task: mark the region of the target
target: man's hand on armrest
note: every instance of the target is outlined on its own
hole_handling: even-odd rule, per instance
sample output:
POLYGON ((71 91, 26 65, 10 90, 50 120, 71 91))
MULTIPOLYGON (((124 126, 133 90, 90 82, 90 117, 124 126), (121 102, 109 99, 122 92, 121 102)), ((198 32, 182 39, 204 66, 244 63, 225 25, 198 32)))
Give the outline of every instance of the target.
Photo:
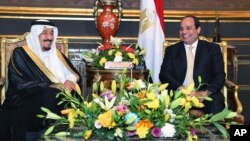
POLYGON ((65 84, 59 83, 54 83, 51 85, 50 86, 50 87, 55 88, 62 90, 67 90, 72 91, 72 90, 76 91, 75 85, 74 82, 70 81, 71 80, 67 80, 63 83, 65 84))

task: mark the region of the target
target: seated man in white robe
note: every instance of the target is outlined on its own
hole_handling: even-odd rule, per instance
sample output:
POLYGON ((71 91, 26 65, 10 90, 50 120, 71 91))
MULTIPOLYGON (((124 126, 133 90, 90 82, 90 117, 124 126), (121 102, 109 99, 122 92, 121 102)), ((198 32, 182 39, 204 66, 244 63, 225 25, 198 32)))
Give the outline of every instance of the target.
MULTIPOLYGON (((51 111, 59 114, 63 107, 62 105, 57 105, 61 98, 56 98, 56 96, 62 89, 66 89, 75 92, 77 84, 80 85, 81 81, 80 75, 70 62, 56 47, 56 41, 58 34, 58 29, 52 22, 45 20, 37 20, 32 22, 31 30, 26 39, 28 46, 18 47, 13 51, 8 68, 8 77, 9 83, 6 95, 6 99, 2 106, 3 111, 12 112, 18 116, 10 116, 10 127, 15 129, 21 134, 27 132, 38 132, 43 130, 47 125, 43 123, 43 119, 39 119, 36 115, 42 113, 40 107, 45 107, 51 110, 51 111), (11 121, 17 121, 23 122, 18 125, 11 121)), ((22 136, 17 133, 13 136, 22 136)))

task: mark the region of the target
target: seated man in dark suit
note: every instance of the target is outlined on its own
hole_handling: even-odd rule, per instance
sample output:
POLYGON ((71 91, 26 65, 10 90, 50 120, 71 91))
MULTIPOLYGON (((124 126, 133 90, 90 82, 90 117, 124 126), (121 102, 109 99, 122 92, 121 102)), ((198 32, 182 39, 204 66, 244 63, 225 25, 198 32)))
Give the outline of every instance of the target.
POLYGON ((194 96, 201 97, 207 96, 211 97, 214 101, 204 101, 203 97, 199 100, 204 102, 204 108, 202 108, 203 112, 208 113, 217 113, 224 109, 224 97, 221 91, 225 81, 225 74, 224 70, 223 57, 219 45, 209 42, 198 39, 201 29, 199 19, 194 16, 186 16, 181 20, 179 33, 181 41, 167 48, 166 49, 164 58, 159 76, 161 83, 169 83, 169 89, 176 90, 180 90, 194 82, 197 88, 199 84, 198 77, 201 76, 203 85, 200 90, 192 93, 194 96))
MULTIPOLYGON (((22 133, 25 132, 38 132, 46 128, 42 119, 37 118, 36 115, 42 113, 40 107, 45 107, 49 109, 53 112, 59 114, 63 107, 62 105, 58 105, 60 98, 56 98, 56 94, 60 92, 63 88, 72 91, 77 91, 81 80, 80 75, 70 62, 56 47, 56 40, 58 33, 57 27, 51 22, 47 20, 38 20, 32 22, 31 30, 26 38, 27 46, 19 47, 15 48, 8 65, 8 77, 9 83, 6 95, 6 98, 2 106, 3 112, 10 113, 10 128, 14 128, 16 125, 15 119, 24 123, 17 126, 23 126, 19 131, 22 133)), ((17 138, 13 140, 23 140, 19 138, 22 134, 13 133, 17 138)))

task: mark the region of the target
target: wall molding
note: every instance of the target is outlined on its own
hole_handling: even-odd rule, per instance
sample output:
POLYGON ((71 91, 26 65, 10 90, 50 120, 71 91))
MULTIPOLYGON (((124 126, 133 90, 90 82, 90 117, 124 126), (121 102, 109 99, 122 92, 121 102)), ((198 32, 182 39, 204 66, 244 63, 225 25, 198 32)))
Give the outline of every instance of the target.
MULTIPOLYGON (((80 17, 84 16, 85 17, 93 17, 93 9, 75 8, 58 8, 38 7, 27 7, 7 6, 0 6, 0 15, 7 14, 10 16, 17 15, 36 15, 57 16, 65 16, 80 17)), ((186 15, 196 15, 197 17, 204 18, 210 18, 214 19, 217 15, 221 18, 230 19, 241 19, 250 18, 250 10, 225 10, 221 11, 213 10, 164 10, 164 17, 167 18, 180 18, 186 15)), ((139 18, 140 11, 138 10, 132 10, 124 9, 123 12, 123 17, 139 18)))
MULTIPOLYGON (((99 36, 60 36, 59 34, 59 37, 70 39, 85 40, 101 40, 101 37, 99 36)), ((226 41, 230 41, 245 42, 247 41, 246 45, 250 41, 250 37, 248 38, 223 38, 222 40, 226 41)), ((11 34, 11 35, 4 34, 0 34, 0 38, 5 37, 13 38, 17 38, 21 36, 23 35, 15 35, 11 34)), ((130 40, 132 41, 137 40, 137 37, 125 36, 127 37, 123 36, 121 37, 119 36, 116 37, 121 38, 124 40, 130 40)), ((170 37, 166 37, 165 40, 168 41, 179 41, 179 38, 170 37)), ((211 38, 207 38, 207 39, 211 40, 211 38)))

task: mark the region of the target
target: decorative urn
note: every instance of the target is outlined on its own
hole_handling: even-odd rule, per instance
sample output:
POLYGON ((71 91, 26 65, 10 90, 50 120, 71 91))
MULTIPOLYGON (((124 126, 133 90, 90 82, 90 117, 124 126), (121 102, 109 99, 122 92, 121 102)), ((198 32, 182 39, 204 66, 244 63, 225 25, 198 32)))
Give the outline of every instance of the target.
POLYGON ((96 0, 95 4, 94 5, 94 13, 97 30, 103 41, 103 45, 108 44, 110 44, 110 37, 116 34, 117 31, 119 27, 119 25, 121 14, 121 4, 120 0, 96 0), (118 15, 113 12, 114 7, 118 9, 118 15), (98 10, 100 6, 103 10, 100 14, 98 14, 98 10))

